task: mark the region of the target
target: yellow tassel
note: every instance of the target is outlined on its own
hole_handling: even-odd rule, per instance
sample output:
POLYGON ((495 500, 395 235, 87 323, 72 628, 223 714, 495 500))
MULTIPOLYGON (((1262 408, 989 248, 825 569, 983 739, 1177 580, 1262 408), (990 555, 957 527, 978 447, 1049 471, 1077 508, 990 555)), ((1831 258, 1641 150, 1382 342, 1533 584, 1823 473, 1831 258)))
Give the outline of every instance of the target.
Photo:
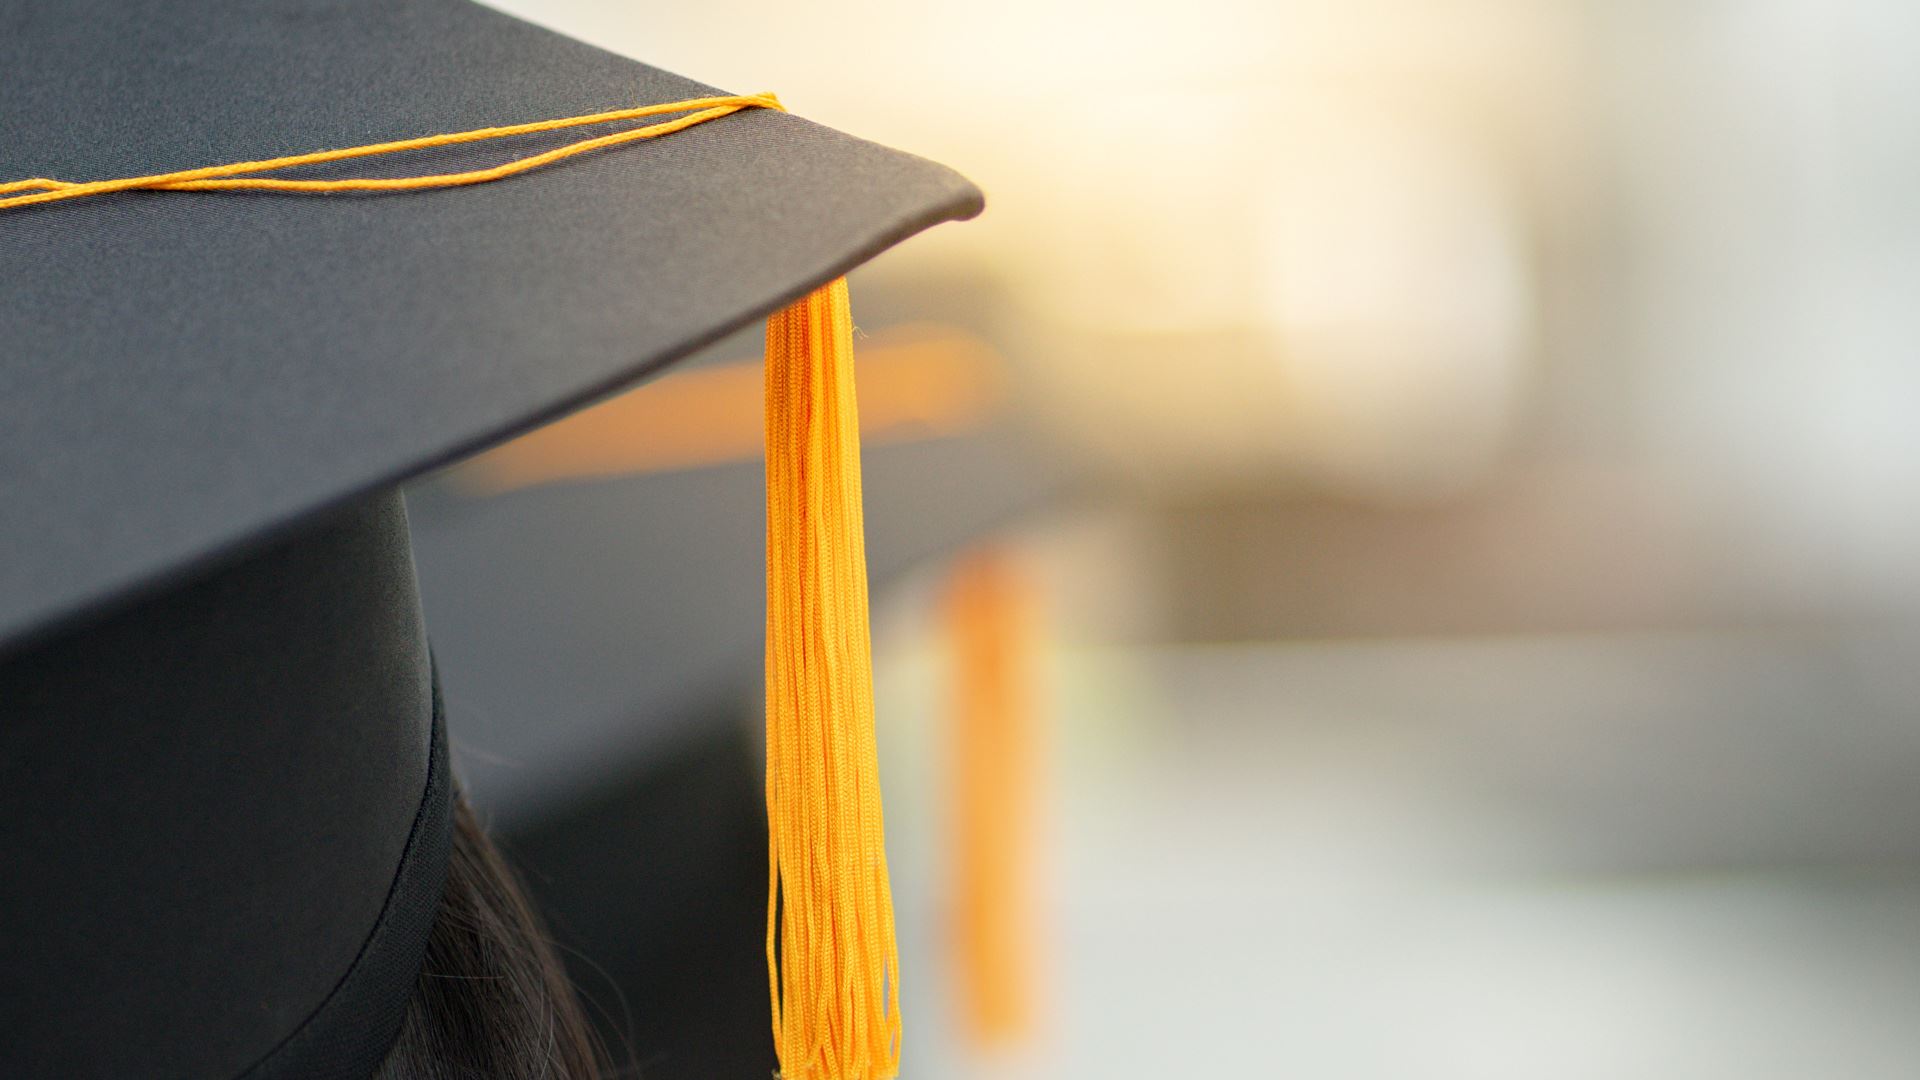
POLYGON ((898 966, 877 770, 857 414, 853 381, 852 327, 845 281, 837 280, 768 319, 766 356, 767 618, 766 693, 769 907, 767 949, 776 1048, 783 1080, 882 1080, 897 1075, 900 1031, 898 966))
POLYGON ((1005 1047, 1030 1035, 1035 1022, 1035 994, 1032 859, 1037 812, 1037 753, 1033 617, 1027 582, 998 551, 981 550, 963 558, 955 568, 948 598, 953 638, 956 705, 951 751, 955 800, 954 957, 964 1029, 981 1049, 1005 1047))

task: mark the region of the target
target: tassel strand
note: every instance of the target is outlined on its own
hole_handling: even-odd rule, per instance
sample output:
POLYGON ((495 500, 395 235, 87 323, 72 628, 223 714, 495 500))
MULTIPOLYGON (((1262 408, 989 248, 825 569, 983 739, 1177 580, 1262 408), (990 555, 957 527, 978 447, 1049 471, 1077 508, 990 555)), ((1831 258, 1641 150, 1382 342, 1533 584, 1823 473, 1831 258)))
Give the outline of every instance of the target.
POLYGON ((769 888, 767 948, 775 1041, 783 1080, 883 1080, 897 1075, 900 1030, 898 968, 877 765, 851 320, 845 280, 837 280, 768 319, 766 373, 767 610, 766 697, 769 888))

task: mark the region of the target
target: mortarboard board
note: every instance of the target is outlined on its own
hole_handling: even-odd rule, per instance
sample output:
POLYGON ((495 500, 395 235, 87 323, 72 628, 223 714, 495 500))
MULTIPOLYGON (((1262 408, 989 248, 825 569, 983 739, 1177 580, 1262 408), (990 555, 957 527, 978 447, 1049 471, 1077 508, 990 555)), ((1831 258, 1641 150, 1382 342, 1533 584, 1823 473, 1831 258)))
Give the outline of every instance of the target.
MULTIPOLYGON (((0 1064, 8 1076, 358 1077, 368 1075, 391 1040, 416 974, 447 847, 445 737, 413 575, 405 512, 393 485, 599 397, 804 296, 917 230, 978 211, 978 192, 952 172, 771 110, 744 108, 664 139, 583 155, 497 183, 399 194, 129 191, 0 210, 0 684, 0 1064)), ((0 177, 81 183, 714 96, 714 91, 458 0, 0 3, 0 177)), ((616 123, 433 147, 405 157, 318 163, 285 175, 307 180, 459 173, 625 129, 616 123)))

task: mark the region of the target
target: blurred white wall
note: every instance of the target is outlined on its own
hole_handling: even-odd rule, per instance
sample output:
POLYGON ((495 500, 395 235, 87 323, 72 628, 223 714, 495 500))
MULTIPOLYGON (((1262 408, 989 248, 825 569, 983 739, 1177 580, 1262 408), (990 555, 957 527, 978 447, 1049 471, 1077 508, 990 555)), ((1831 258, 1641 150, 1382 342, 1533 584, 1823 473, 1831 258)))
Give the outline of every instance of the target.
POLYGON ((1673 471, 1713 500, 1731 497, 1753 525, 1752 550, 1729 554, 1755 563, 1754 585, 1841 591, 1862 602, 1914 601, 1920 574, 1920 434, 1912 413, 1920 394, 1920 202, 1912 198, 1920 151, 1920 67, 1911 62, 1920 9, 1896 0, 1765 0, 1741 4, 1596 5, 1602 63, 1592 92, 1604 103, 1612 184, 1623 210, 1627 311, 1633 336, 1619 362, 1632 374, 1634 410, 1624 443, 1655 470, 1673 471))

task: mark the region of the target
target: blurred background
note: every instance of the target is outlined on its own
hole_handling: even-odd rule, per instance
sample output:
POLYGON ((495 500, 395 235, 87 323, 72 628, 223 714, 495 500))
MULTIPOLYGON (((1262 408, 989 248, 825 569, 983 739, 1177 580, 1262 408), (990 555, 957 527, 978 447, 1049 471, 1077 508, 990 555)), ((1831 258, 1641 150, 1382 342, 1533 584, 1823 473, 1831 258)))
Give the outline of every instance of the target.
MULTIPOLYGON (((1920 1074, 1920 423, 1920 64, 1920 8, 1893 0, 1343 0, 978 0, 949 6, 863 0, 662 5, 586 0, 495 0, 516 15, 732 91, 774 90, 801 115, 956 166, 987 190, 987 215, 916 239, 857 275, 883 767, 903 960, 906 1077, 996 1077, 1885 1078, 1920 1074)), ((760 505, 754 339, 723 342, 697 367, 421 486, 413 495, 422 578, 450 700, 468 722, 460 765, 542 896, 609 1033, 648 1077, 761 1076, 771 1066, 762 947, 765 858, 759 775, 760 505), (690 438, 662 417, 738 415, 742 437, 690 438)))

